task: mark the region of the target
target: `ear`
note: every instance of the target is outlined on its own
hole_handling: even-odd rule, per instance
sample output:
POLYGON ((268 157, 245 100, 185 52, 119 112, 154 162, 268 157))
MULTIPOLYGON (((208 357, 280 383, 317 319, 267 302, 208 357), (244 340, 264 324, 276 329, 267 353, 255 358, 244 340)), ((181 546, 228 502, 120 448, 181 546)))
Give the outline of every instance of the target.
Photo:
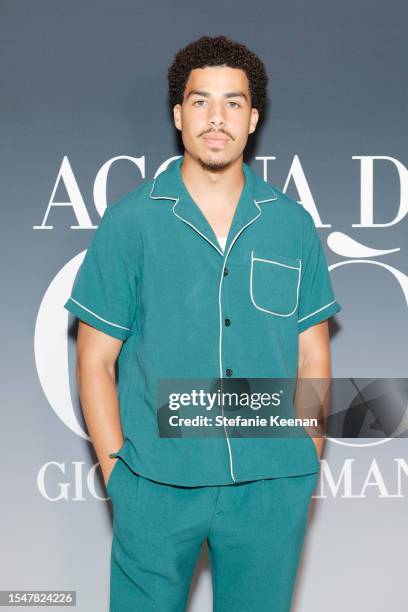
POLYGON ((252 107, 251 112, 250 123, 249 130, 249 134, 254 133, 259 119, 259 113, 257 109, 252 107))
POLYGON ((180 104, 176 104, 173 108, 173 113, 174 123, 177 129, 180 131, 182 130, 182 125, 181 110, 181 106, 180 104))

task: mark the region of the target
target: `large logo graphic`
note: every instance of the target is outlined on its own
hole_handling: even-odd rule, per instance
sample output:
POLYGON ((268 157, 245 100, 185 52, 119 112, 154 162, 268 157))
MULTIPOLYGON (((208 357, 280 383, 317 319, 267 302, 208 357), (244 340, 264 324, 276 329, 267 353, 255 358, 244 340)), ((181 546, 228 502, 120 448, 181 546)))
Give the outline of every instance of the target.
MULTIPOLYGON (((34 347, 35 361, 41 386, 50 405, 57 416, 73 433, 85 439, 89 437, 78 420, 74 408, 69 379, 68 348, 68 333, 69 312, 62 306, 68 298, 78 270, 85 255, 84 251, 74 257, 65 265, 51 282, 41 302, 35 326, 34 347)), ((385 156, 356 156, 352 158, 360 161, 361 190, 360 213, 361 223, 352 226, 361 228, 388 227, 395 225, 408 214, 408 171, 398 160, 385 156), (387 223, 374 223, 374 204, 373 189, 374 161, 392 162, 398 173, 401 193, 398 212, 392 221, 387 223)), ((332 231, 327 238, 327 244, 331 251, 344 259, 329 266, 330 272, 347 265, 374 265, 392 275, 396 282, 396 290, 402 291, 408 307, 408 276, 402 271, 378 259, 399 251, 400 247, 389 249, 377 249, 356 240, 342 232, 332 231)), ((94 228, 68 158, 64 157, 41 225, 33 227, 37 230, 52 230, 53 226, 48 224, 48 220, 55 207, 66 206, 71 207, 79 224, 71 228, 86 229, 94 228), (63 182, 70 202, 54 202, 59 182, 63 182)), ((290 180, 294 181, 300 197, 299 201, 312 215, 317 227, 332 227, 322 223, 298 156, 295 156, 283 188, 284 192, 290 180)), ((106 206, 106 187, 109 170, 115 161, 126 160, 134 164, 143 180, 145 176, 145 157, 118 156, 109 160, 99 170, 94 183, 94 201, 96 209, 101 217, 106 206)), ((351 442, 329 437, 332 442, 348 446, 373 446, 387 442, 393 438, 383 438, 365 442, 357 440, 351 442)), ((264 177, 267 181, 267 162, 276 158, 269 156, 255 158, 263 162, 264 177)), ((165 161, 156 172, 157 177, 178 155, 165 161)))

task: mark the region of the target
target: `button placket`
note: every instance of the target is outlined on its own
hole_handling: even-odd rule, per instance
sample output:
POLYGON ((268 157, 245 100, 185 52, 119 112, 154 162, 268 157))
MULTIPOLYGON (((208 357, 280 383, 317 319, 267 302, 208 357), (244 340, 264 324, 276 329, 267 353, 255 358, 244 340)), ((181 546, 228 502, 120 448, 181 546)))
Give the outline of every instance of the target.
MULTIPOLYGON (((222 306, 224 313, 228 312, 230 308, 229 299, 229 281, 225 281, 225 284, 223 284, 222 301, 222 306)), ((233 375, 233 369, 230 367, 226 367, 224 370, 225 376, 230 377, 233 375)), ((224 327, 231 327, 231 318, 224 315, 224 327)), ((229 271, 226 265, 224 268, 224 277, 228 276, 229 271)), ((229 344, 227 335, 223 340, 224 344, 227 343, 227 349, 229 344)), ((227 350, 227 364, 229 356, 227 350)))

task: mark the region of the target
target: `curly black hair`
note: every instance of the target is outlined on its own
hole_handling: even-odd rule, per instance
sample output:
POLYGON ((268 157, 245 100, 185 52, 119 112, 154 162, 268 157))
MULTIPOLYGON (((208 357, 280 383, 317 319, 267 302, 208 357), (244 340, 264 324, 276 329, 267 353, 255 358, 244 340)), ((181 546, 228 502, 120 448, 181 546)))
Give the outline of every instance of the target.
POLYGON ((247 74, 252 107, 256 108, 261 116, 266 103, 268 78, 264 64, 256 54, 251 51, 243 44, 234 41, 221 35, 214 37, 204 36, 190 43, 176 54, 167 74, 171 107, 177 104, 182 104, 185 89, 191 69, 225 65, 229 67, 242 69, 247 74))

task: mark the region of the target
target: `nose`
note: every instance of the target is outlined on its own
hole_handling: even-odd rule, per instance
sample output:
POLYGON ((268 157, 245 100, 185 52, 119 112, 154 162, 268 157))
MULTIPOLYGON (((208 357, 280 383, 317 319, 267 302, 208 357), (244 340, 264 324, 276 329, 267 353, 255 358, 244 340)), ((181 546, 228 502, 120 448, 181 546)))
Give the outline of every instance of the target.
POLYGON ((218 128, 224 125, 225 121, 222 104, 212 104, 209 110, 208 123, 214 128, 218 128))

